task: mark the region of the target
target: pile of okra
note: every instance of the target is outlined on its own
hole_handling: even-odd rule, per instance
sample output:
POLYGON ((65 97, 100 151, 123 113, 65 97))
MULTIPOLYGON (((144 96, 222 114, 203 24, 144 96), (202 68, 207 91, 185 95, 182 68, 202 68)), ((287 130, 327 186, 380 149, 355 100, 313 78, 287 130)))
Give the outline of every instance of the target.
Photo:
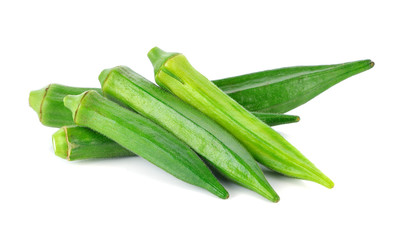
POLYGON ((30 92, 29 104, 36 112, 42 124, 46 126, 61 128, 52 135, 54 153, 58 156, 70 160, 122 157, 138 155, 183 181, 205 189, 224 200, 230 195, 214 175, 213 171, 236 183, 254 191, 273 202, 278 202, 280 198, 266 179, 260 164, 285 176, 313 181, 331 189, 335 184, 299 151, 270 126, 298 122, 299 116, 283 114, 307 102, 334 85, 349 77, 370 69, 375 65, 372 61, 366 60, 330 65, 289 67, 252 73, 211 81, 195 69, 181 53, 167 52, 155 47, 149 51, 148 56, 153 66, 156 85, 126 66, 119 66, 103 70, 99 76, 100 88, 80 88, 50 83, 46 88, 30 92))

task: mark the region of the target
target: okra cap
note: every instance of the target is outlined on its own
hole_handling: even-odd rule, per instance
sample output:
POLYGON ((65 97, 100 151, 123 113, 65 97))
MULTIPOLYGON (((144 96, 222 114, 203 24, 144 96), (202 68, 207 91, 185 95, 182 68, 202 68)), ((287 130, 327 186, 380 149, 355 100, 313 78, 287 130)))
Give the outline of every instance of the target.
POLYGON ((65 107, 66 107, 71 110, 71 111, 73 115, 73 119, 75 122, 75 119, 76 113, 80 105, 81 101, 84 96, 90 92, 95 92, 94 90, 90 90, 82 93, 78 95, 67 95, 63 100, 65 107))
POLYGON ((103 87, 105 81, 109 75, 112 70, 112 68, 108 68, 110 69, 104 69, 100 74, 98 78, 102 87, 103 87))
POLYGON ((66 129, 63 127, 56 132, 52 135, 52 139, 53 149, 56 155, 62 158, 67 159, 69 158, 68 149, 69 148, 68 143, 68 139, 66 133, 66 129))
POLYGON ((174 56, 179 54, 180 53, 170 52, 166 52, 156 46, 149 51, 147 55, 151 62, 154 68, 154 73, 157 74, 157 73, 165 62, 170 58, 174 56))
POLYGON ((41 122, 41 107, 44 99, 46 95, 47 91, 50 86, 49 84, 47 87, 38 90, 32 91, 30 92, 29 97, 29 104, 32 108, 38 115, 41 122))

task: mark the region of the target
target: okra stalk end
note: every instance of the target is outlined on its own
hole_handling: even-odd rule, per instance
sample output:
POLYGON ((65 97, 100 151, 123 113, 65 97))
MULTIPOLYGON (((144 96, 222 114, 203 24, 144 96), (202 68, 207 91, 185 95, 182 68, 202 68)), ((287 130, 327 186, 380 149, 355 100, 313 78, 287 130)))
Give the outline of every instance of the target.
POLYGON ((170 52, 166 52, 161 49, 157 47, 153 47, 148 53, 148 57, 150 60, 154 68, 154 73, 157 74, 157 73, 161 67, 169 58, 178 54, 180 53, 170 52))
POLYGON ((88 93, 94 90, 90 90, 78 95, 68 95, 63 99, 64 103, 65 107, 66 107, 71 110, 71 111, 73 115, 73 119, 75 119, 76 114, 81 102, 82 98, 88 93))
POLYGON ((69 157, 68 148, 69 150, 67 135, 64 127, 62 127, 56 132, 52 135, 52 141, 53 147, 55 154, 56 155, 62 158, 70 160, 69 157))
POLYGON ((29 97, 29 104, 32 109, 37 113, 40 120, 41 122, 41 109, 42 103, 46 95, 48 89, 50 85, 49 85, 46 87, 38 90, 32 91, 30 92, 29 97))
POLYGON ((112 69, 110 68, 108 69, 104 69, 100 74, 98 78, 100 82, 100 83, 102 87, 104 83, 108 77, 110 72, 111 72, 112 69))

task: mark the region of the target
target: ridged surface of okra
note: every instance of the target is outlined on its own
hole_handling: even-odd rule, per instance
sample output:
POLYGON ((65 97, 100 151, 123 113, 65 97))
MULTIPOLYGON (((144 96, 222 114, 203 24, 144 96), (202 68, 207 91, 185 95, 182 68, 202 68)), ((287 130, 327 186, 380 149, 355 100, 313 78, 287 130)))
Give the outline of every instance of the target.
POLYGON ((276 202, 280 199, 266 180, 259 166, 255 161, 250 154, 238 141, 222 127, 196 109, 185 103, 170 93, 158 87, 148 80, 133 71, 127 67, 120 66, 111 69, 107 69, 102 72, 99 77, 104 95, 109 98, 129 107, 160 125, 186 143, 200 155, 204 157, 214 168, 228 178, 244 186, 257 192, 272 201, 276 202))
POLYGON ((228 198, 228 193, 213 175, 209 169, 199 157, 187 145, 163 128, 148 119, 121 106, 105 98, 95 91, 91 90, 78 95, 69 95, 64 98, 64 105, 72 111, 74 122, 78 125, 90 128, 108 137, 127 149, 133 152, 178 178, 186 182, 206 189, 221 198, 228 198))
MULTIPOLYGON (((102 94, 102 90, 98 88, 79 88, 55 84, 51 84, 46 87, 38 90, 32 91, 29 96, 29 100, 30 106, 34 109, 43 125, 53 127, 60 127, 74 125, 70 110, 65 107, 63 103, 63 98, 68 95, 77 95, 89 90, 94 90, 102 94)), ((280 114, 254 112, 253 114, 271 126, 296 122, 299 122, 299 116, 280 114)))
POLYGON ((306 66, 290 67, 270 70, 238 76, 212 81, 217 86, 249 111, 256 111, 278 113, 284 113, 297 107, 307 102, 326 90, 338 83, 352 76, 360 73, 372 68, 375 64, 370 60, 362 60, 358 61, 332 65, 306 66))
POLYGON ((177 53, 167 53, 156 47, 147 54, 154 67, 155 77, 157 83, 180 98, 198 109, 213 119, 225 128, 244 144, 256 159, 258 161, 271 169, 286 175, 294 177, 313 181, 330 188, 334 186, 333 182, 319 170, 305 157, 294 147, 278 133, 262 122, 243 107, 223 92, 215 85, 191 66, 184 55, 177 53))
POLYGON ((53 144, 53 148, 56 155, 62 158, 69 160, 71 160, 101 158, 106 158, 130 156, 136 155, 103 135, 85 127, 73 126, 64 126, 52 135, 53 144))

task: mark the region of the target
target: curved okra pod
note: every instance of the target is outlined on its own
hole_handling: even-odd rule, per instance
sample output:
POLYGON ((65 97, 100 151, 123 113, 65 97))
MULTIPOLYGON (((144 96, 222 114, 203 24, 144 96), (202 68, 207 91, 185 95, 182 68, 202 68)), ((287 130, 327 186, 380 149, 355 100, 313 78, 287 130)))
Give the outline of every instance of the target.
POLYGON ((284 113, 297 107, 307 102, 326 90, 338 83, 352 76, 370 69, 375 65, 371 60, 362 60, 358 61, 334 65, 306 66, 290 67, 264 71, 237 76, 213 81, 213 83, 241 105, 250 111, 254 111, 280 113, 284 113))
POLYGON ((53 148, 56 155, 62 158, 69 160, 71 160, 101 158, 122 157, 127 156, 132 156, 136 155, 103 135, 85 127, 73 126, 64 126, 52 135, 53 144, 53 148))
POLYGON ((279 197, 266 180, 259 166, 247 150, 229 133, 219 125, 196 109, 185 103, 170 93, 165 91, 127 67, 120 66, 111 69, 107 69, 102 72, 99 77, 104 95, 108 98, 121 103, 122 105, 130 107, 137 112, 160 125, 190 146, 195 151, 206 159, 208 163, 225 176, 230 179, 258 193, 272 201, 277 202, 279 197))
MULTIPOLYGON (((74 124, 70 110, 65 107, 63 103, 63 98, 68 95, 77 95, 89 90, 94 90, 102 94, 102 90, 98 88, 80 88, 67 86, 56 84, 49 84, 47 87, 30 92, 29 99, 30 106, 33 108, 38 115, 39 119, 43 125, 53 127, 60 127, 74 125, 74 124)), ((299 121, 299 117, 291 115, 284 115, 268 113, 254 112, 252 113, 266 123, 271 126, 296 122, 299 121)))
POLYGON ((156 82, 162 87, 170 91, 184 101, 195 107, 213 119, 225 128, 237 138, 251 153, 258 161, 271 169, 286 175, 294 177, 313 181, 330 188, 334 186, 333 182, 317 168, 293 146, 285 140, 282 136, 265 124, 228 96, 190 65, 185 56, 178 53, 167 53, 156 47, 147 54, 154 67, 155 77, 156 82))
POLYGON ((108 137, 127 149, 146 159, 152 163, 178 178, 186 182, 206 189, 221 198, 228 198, 228 193, 213 175, 209 169, 199 157, 188 146, 166 130, 148 119, 138 114, 126 109, 115 103, 105 98, 95 91, 91 90, 78 95, 69 95, 64 98, 64 105, 72 111, 74 122, 78 125, 90 128, 108 137))

